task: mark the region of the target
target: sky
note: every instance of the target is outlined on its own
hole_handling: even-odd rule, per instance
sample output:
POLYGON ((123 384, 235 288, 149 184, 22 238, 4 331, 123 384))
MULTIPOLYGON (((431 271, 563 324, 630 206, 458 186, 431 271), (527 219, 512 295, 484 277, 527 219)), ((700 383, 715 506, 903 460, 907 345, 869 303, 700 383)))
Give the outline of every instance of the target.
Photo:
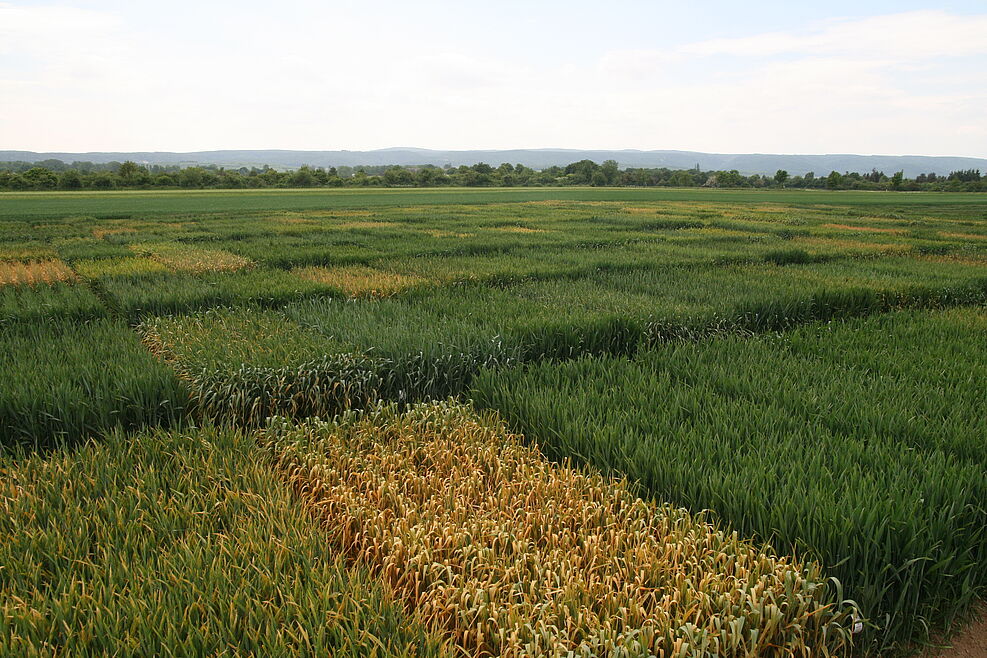
POLYGON ((442 149, 556 148, 605 149, 673 149, 728 153, 837 153, 987 156, 987 0, 949 1, 705 2, 613 0, 391 1, 199 1, 89 0, 46 2, 0 0, 0 148, 40 151, 185 151, 227 149, 361 150, 405 146, 442 149))

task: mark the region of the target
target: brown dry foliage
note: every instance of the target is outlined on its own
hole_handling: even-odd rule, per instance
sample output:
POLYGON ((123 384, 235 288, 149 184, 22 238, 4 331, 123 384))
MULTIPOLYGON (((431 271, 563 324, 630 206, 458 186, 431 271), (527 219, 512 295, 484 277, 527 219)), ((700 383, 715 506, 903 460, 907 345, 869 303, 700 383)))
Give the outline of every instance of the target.
POLYGON ((827 594, 817 568, 776 556, 677 508, 644 502, 632 494, 626 483, 550 462, 492 419, 479 419, 465 407, 433 403, 399 414, 393 406, 327 423, 314 420, 297 427, 275 419, 260 436, 275 456, 277 466, 324 527, 330 541, 389 584, 432 627, 449 634, 466 653, 481 656, 646 655, 669 656, 840 656, 846 648, 839 615, 823 602, 827 594))
POLYGON ((70 282, 76 280, 76 275, 67 264, 60 260, 46 260, 42 261, 23 262, 11 261, 0 261, 0 286, 7 285, 27 285, 31 286, 44 285, 50 285, 60 282, 70 282))

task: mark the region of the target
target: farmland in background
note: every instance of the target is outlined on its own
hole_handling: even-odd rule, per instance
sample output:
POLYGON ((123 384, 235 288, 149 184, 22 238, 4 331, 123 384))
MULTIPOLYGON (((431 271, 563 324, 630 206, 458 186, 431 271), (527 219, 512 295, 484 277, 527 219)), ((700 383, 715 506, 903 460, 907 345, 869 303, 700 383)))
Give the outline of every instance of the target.
MULTIPOLYGON (((141 521, 55 502, 60 487, 118 487, 116 496, 145 496, 124 483, 135 471, 163 469, 151 487, 193 487, 221 463, 227 498, 246 501, 266 486, 298 490, 239 508, 245 539, 264 551, 262 524, 294 524, 307 559, 337 570, 294 583, 291 633, 262 605, 264 581, 253 580, 239 601, 258 626, 240 650, 296 651, 307 642, 357 652, 381 641, 387 654, 513 647, 510 626, 534 614, 526 605, 500 610, 493 593, 479 617, 438 610, 439 600, 412 584, 423 557, 364 546, 370 517, 387 511, 348 507, 346 488, 311 489, 342 460, 370 459, 342 442, 362 420, 312 426, 304 420, 376 408, 362 433, 385 442, 415 426, 419 402, 456 396, 493 410, 552 459, 630 479, 624 487, 654 502, 709 512, 713 527, 799 557, 820 584, 813 596, 834 615, 820 646, 839 646, 853 601, 866 618, 857 651, 895 653, 961 614, 987 587, 987 435, 982 412, 987 372, 987 207, 977 195, 671 190, 526 190, 0 194, 0 471, 11 485, 0 491, 10 529, 37 558, 32 582, 0 569, 1 647, 78 646, 79 638, 36 622, 36 616, 66 615, 77 593, 54 586, 74 569, 40 556, 127 546, 141 521), (329 587, 354 596, 351 625, 321 627, 311 592, 329 587), (312 515, 358 532, 318 546, 339 556, 312 557, 312 515), (401 599, 387 628, 361 626, 367 600, 401 599), (86 539, 38 523, 56 510, 94 525, 86 539), (482 636, 469 636, 484 614, 500 620, 482 636), (272 480, 237 480, 240 469, 272 480), (401 405, 382 413, 378 400, 401 405), (268 417, 283 418, 273 435, 268 417)), ((167 565, 175 577, 168 594, 204 610, 202 647, 230 641, 240 619, 220 616, 197 588, 209 587, 196 563, 223 549, 229 521, 216 517, 195 531, 210 544, 167 565)), ((651 612, 626 624, 647 625, 648 646, 743 655, 755 629, 681 636, 672 626, 661 644, 651 612)), ((124 582, 105 578, 85 637, 111 637, 120 632, 110 602, 124 582)), ((611 639, 586 617, 540 648, 611 639)), ((419 427, 386 459, 434 451, 438 439, 419 427)), ((564 481, 579 474, 523 458, 525 476, 564 481)), ((450 553, 445 587, 471 587, 474 580, 450 553)), ((514 448, 489 437, 469 449, 515 461, 514 448)), ((449 518, 477 524, 499 523, 505 509, 461 519, 454 505, 449 518)), ((150 490, 183 528, 185 508, 150 490)), ((596 483, 568 503, 586 515, 596 483)), ((273 558, 269 577, 301 567, 273 558)), ((122 567, 95 562, 83 580, 122 567)), ((429 477, 403 466, 388 477, 429 477)), ((729 623, 721 611, 695 624, 729 623)), ((467 408, 448 433, 472 422, 467 408)), ((789 648, 816 641, 788 634, 789 648)), ((137 580, 151 579, 155 570, 139 566, 137 580)), ((406 542, 398 535, 373 538, 373 542, 406 542)), ((152 533, 142 551, 165 541, 152 533)), ((626 537, 607 539, 615 552, 626 537)), ((629 577, 615 562, 616 581, 629 577)))

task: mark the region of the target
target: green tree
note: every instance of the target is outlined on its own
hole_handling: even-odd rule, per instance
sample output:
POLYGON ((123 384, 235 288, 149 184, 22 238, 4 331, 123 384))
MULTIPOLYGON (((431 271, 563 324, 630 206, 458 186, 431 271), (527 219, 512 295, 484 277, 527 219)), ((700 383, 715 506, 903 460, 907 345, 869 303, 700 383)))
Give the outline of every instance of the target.
POLYGON ((290 175, 288 182, 291 187, 312 187, 315 182, 315 177, 310 167, 304 165, 290 175))
POLYGON ((715 185, 727 187, 740 187, 746 182, 743 176, 739 172, 738 170, 731 170, 729 171, 724 171, 716 172, 715 177, 715 185))
POLYGON ((429 187, 435 184, 438 173, 439 170, 431 167, 423 167, 414 174, 415 184, 420 187, 429 187))
POLYGON ((116 187, 116 181, 108 172, 101 172, 96 174, 92 180, 92 187, 95 189, 99 189, 104 190, 116 187))
POLYGON ((58 186, 62 189, 70 190, 75 189, 80 189, 83 185, 81 177, 77 171, 73 169, 70 169, 61 174, 58 181, 58 186))
POLYGON ((15 190, 29 190, 32 186, 31 182, 26 179, 22 174, 14 174, 9 179, 7 184, 10 189, 15 190))
POLYGON ((181 170, 178 176, 179 185, 184 188, 201 188, 205 186, 205 170, 200 167, 188 167, 181 170))
POLYGON ((838 172, 834 170, 827 177, 827 187, 830 189, 836 189, 840 187, 843 183, 843 176, 838 172))
POLYGON ((891 189, 897 190, 901 188, 904 177, 903 176, 903 171, 897 171, 891 178, 891 189))
POLYGON ((117 172, 121 179, 128 181, 136 177, 140 169, 140 167, 134 162, 128 160, 121 164, 117 172))
POLYGON ((58 178, 56 174, 47 168, 41 167, 33 167, 24 172, 23 177, 28 181, 31 188, 42 190, 46 190, 55 189, 58 184, 58 178))
POLYGON ((774 178, 775 182, 784 187, 785 182, 789 179, 789 173, 785 170, 780 169, 775 172, 774 178))
POLYGON ((590 159, 585 159, 566 166, 564 172, 570 179, 571 184, 578 185, 584 185, 590 183, 593 175, 600 167, 590 159))
POLYGON ((603 162, 599 170, 604 174, 606 180, 607 185, 615 185, 618 181, 619 173, 619 166, 617 161, 610 159, 603 162))
POLYGON ((384 173, 384 184, 391 186, 398 186, 409 185, 414 182, 414 175, 409 171, 402 167, 389 167, 384 173))
POLYGON ((670 182, 671 185, 681 187, 689 187, 694 186, 695 182, 693 175, 688 171, 679 170, 675 172, 671 175, 670 182))

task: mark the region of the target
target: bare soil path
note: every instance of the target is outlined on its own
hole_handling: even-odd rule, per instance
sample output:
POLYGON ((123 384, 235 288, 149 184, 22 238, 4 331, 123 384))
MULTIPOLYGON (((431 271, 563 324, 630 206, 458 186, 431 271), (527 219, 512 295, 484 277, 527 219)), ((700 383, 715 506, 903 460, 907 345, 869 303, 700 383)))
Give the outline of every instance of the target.
POLYGON ((921 654, 921 658, 987 658, 987 606, 982 606, 970 623, 952 638, 949 648, 941 649, 931 649, 921 654))

